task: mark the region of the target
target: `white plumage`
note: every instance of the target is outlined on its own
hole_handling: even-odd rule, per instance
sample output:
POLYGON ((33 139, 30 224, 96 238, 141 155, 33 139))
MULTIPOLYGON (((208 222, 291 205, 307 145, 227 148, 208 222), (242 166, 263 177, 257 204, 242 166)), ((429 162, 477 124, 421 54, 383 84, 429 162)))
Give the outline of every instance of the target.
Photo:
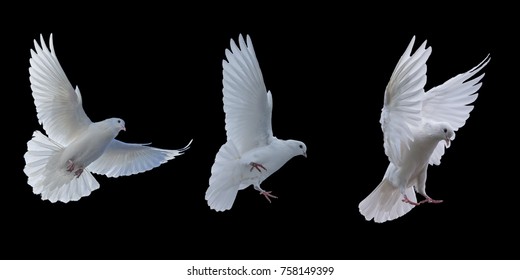
POLYGON ((380 121, 384 135, 384 148, 390 162, 382 181, 359 205, 359 211, 368 220, 372 219, 379 223, 395 219, 404 215, 416 206, 426 202, 431 203, 439 203, 443 201, 431 199, 426 193, 426 181, 428 164, 439 165, 441 158, 455 136, 455 132, 464 125, 473 108, 470 104, 476 100, 483 76, 473 77, 486 66, 490 59, 489 55, 478 65, 467 72, 457 75, 444 83, 425 92, 424 87, 426 83, 426 62, 431 53, 431 47, 426 48, 426 41, 412 54, 415 36, 410 43, 398 62, 395 68, 385 91, 383 108, 380 121), (420 194, 426 199, 417 203, 415 192, 420 194))
POLYGON ((273 136, 271 125, 272 101, 272 95, 266 89, 261 72, 250 37, 246 36, 247 44, 241 34, 239 40, 239 48, 233 40, 231 40, 231 48, 225 52, 227 60, 223 60, 223 101, 224 105, 227 141, 218 152, 211 170, 211 175, 208 189, 205 196, 210 208, 220 212, 231 208, 235 200, 238 191, 251 185, 268 199, 274 196, 260 188, 261 183, 293 157, 299 155, 306 155, 306 147, 304 143, 296 140, 281 140, 273 136))
POLYGON ((99 188, 99 184, 91 173, 103 174, 109 177, 125 176, 139 173, 152 169, 181 154, 188 148, 191 142, 184 148, 177 150, 158 149, 144 144, 129 144, 114 139, 118 134, 120 130, 125 130, 125 124, 123 120, 118 118, 112 118, 97 122, 92 122, 85 113, 82 107, 82 98, 78 88, 74 89, 68 80, 56 56, 51 35, 49 40, 50 50, 46 45, 42 36, 40 36, 41 46, 34 40, 35 50, 31 50, 30 69, 30 80, 38 118, 48 136, 36 130, 27 145, 28 149, 24 156, 26 163, 24 171, 28 178, 28 184, 33 187, 34 194, 41 194, 41 198, 53 202, 59 201, 63 202, 76 201, 99 188))

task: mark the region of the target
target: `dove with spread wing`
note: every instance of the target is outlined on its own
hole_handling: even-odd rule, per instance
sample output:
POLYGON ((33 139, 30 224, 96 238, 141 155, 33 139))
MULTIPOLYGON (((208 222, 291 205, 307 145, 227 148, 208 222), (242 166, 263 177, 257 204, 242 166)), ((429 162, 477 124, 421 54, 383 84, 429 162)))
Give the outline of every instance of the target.
POLYGON ((431 47, 426 48, 425 40, 413 54, 414 36, 399 60, 393 72, 384 94, 384 106, 382 110, 380 121, 384 137, 384 150, 390 162, 382 181, 359 205, 359 211, 368 221, 373 220, 379 223, 395 219, 404 215, 416 206, 425 203, 441 203, 442 200, 432 199, 426 192, 427 165, 439 165, 441 158, 455 136, 455 132, 464 125, 474 107, 470 104, 476 100, 484 74, 474 77, 478 73, 491 61, 489 55, 479 64, 467 72, 458 75, 448 80, 444 83, 425 92, 426 76, 427 69, 426 62, 431 53, 431 47), (416 192, 420 194, 425 199, 417 202, 416 192))
POLYGON ((223 60, 223 98, 225 117, 225 126, 227 137, 227 142, 223 144, 217 154, 211 170, 211 175, 205 197, 210 208, 217 211, 229 210, 232 206, 239 191, 251 185, 270 202, 270 198, 277 198, 269 191, 265 191, 259 186, 262 182, 279 169, 292 158, 299 155, 306 156, 306 145, 300 141, 279 139, 273 136, 271 124, 272 108, 273 104, 271 92, 266 90, 262 75, 250 37, 246 35, 246 40, 240 35, 238 40, 239 46, 231 39, 230 50, 226 49, 225 53, 227 60, 223 60))
POLYGON ((32 187, 35 194, 41 195, 42 200, 67 202, 79 200, 99 188, 99 184, 91 173, 101 174, 111 177, 126 176, 147 171, 156 167, 180 155, 189 148, 191 142, 184 148, 177 150, 169 150, 152 147, 147 144, 132 144, 119 141, 115 138, 121 130, 125 130, 125 122, 119 118, 111 118, 97 122, 92 122, 86 114, 82 106, 82 98, 78 86, 74 89, 68 80, 57 58, 53 44, 52 33, 49 40, 50 50, 40 35, 41 46, 35 41, 30 60, 30 83, 39 121, 48 136, 39 131, 35 131, 32 138, 27 145, 28 149, 24 156, 26 164, 24 168, 25 173, 28 177, 28 184, 32 187))

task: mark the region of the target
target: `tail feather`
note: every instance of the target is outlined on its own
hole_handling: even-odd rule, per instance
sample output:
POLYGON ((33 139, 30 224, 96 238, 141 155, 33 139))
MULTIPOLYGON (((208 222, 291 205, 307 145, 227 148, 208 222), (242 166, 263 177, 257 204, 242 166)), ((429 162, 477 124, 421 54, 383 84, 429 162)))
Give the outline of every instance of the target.
POLYGON ((60 201, 66 203, 70 201, 77 201, 81 198, 90 195, 92 191, 98 189, 100 185, 89 171, 84 170, 80 177, 78 178, 74 176, 72 180, 62 186, 43 191, 41 194, 43 200, 48 200, 54 203, 55 202, 60 201))
POLYGON ((42 200, 48 200, 54 203, 57 201, 65 202, 78 200, 82 197, 87 196, 94 190, 99 188, 99 184, 88 170, 84 170, 79 178, 72 173, 54 166, 53 161, 64 149, 61 145, 48 138, 39 131, 34 131, 32 139, 27 143, 28 150, 24 156, 26 163, 24 171, 28 178, 28 184, 32 187, 35 194, 41 194, 42 200))
POLYGON ((209 187, 206 193, 205 198, 207 201, 210 208, 217 211, 223 211, 231 209, 238 193, 241 180, 239 165, 240 155, 235 145, 230 141, 229 141, 223 145, 218 152, 211 170, 212 175, 209 180, 209 187))
MULTIPOLYGON (((375 222, 380 223, 396 219, 408 213, 415 206, 408 203, 402 202, 402 195, 399 189, 395 187, 385 178, 374 190, 374 191, 365 198, 359 205, 359 211, 364 216, 367 221, 374 219, 375 222)), ((413 188, 407 188, 405 192, 406 196, 412 201, 416 202, 416 196, 413 188)))

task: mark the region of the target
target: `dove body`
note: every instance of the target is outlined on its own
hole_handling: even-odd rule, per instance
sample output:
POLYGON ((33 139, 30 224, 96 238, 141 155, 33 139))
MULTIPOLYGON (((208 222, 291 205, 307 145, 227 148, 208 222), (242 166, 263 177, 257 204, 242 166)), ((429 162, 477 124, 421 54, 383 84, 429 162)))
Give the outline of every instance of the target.
POLYGON ((103 154, 110 143, 118 134, 121 130, 125 130, 125 124, 123 120, 116 118, 106 119, 106 120, 90 124, 87 129, 82 133, 68 146, 63 149, 62 152, 57 154, 59 168, 70 169, 66 171, 75 173, 83 169, 99 158, 103 154))
POLYGON ((364 199, 359 204, 359 210, 366 220, 373 220, 380 223, 396 219, 404 215, 416 206, 425 203, 439 203, 443 200, 434 200, 426 194, 426 182, 428 165, 439 165, 441 158, 455 136, 455 131, 463 126, 473 108, 470 104, 477 99, 481 80, 484 74, 473 78, 490 60, 488 56, 478 65, 467 72, 458 75, 437 86, 425 92, 424 87, 426 83, 426 63, 431 53, 431 47, 426 47, 426 41, 422 43, 416 51, 412 53, 412 48, 415 41, 414 37, 399 60, 386 87, 380 122, 384 137, 384 148, 390 162, 383 178, 379 185, 364 199), (417 202, 416 192, 423 196, 424 200, 417 202))
POLYGON ((125 130, 125 124, 123 120, 118 118, 112 118, 93 123, 83 110, 82 99, 78 86, 74 89, 68 80, 56 56, 51 35, 49 49, 40 35, 41 47, 35 40, 33 49, 31 53, 29 72, 32 92, 39 122, 48 136, 39 131, 34 131, 32 139, 27 142, 27 151, 24 155, 25 163, 24 172, 28 177, 28 184, 32 187, 35 194, 40 194, 43 200, 67 202, 79 200, 99 188, 99 184, 91 173, 101 174, 111 177, 127 176, 150 170, 182 154, 188 148, 191 142, 184 148, 177 150, 160 149, 143 144, 126 143, 115 139, 120 130, 125 130))
POLYGON ((410 188, 415 186, 415 190, 422 195, 427 197, 425 186, 427 174, 428 162, 434 150, 441 141, 445 141, 448 147, 455 134, 448 123, 441 123, 423 122, 420 129, 411 129, 414 136, 414 144, 407 150, 403 150, 403 164, 399 167, 390 162, 384 177, 390 182, 393 187, 400 189, 401 194, 405 195, 405 189, 410 188))
POLYGON ((277 198, 268 192, 261 189, 260 184, 272 174, 278 170, 293 157, 299 155, 306 155, 306 147, 304 143, 296 140, 281 140, 273 136, 271 121, 273 102, 271 92, 266 89, 260 68, 250 37, 246 36, 246 40, 240 35, 237 45, 232 39, 230 46, 225 52, 227 60, 223 60, 223 99, 225 115, 227 142, 223 144, 217 153, 214 164, 211 169, 211 175, 205 197, 210 208, 217 211, 224 211, 231 208, 236 198, 238 191, 246 188, 251 185, 270 202, 270 198, 277 198))
POLYGON ((261 147, 259 147, 249 151, 242 156, 239 163, 244 167, 242 171, 242 181, 240 184, 240 189, 243 189, 252 184, 257 190, 261 190, 260 185, 267 178, 278 170, 295 156, 302 155, 306 156, 305 152, 302 151, 304 146, 302 142, 294 140, 281 140, 273 136, 273 139, 269 145, 261 147), (258 167, 258 169, 254 168, 250 163, 257 163, 262 165, 265 169, 258 167))

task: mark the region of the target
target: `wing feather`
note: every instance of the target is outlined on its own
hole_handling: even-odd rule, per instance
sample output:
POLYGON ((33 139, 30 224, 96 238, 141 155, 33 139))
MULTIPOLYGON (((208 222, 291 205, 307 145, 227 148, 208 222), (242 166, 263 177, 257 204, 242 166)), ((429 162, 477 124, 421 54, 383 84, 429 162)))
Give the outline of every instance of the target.
MULTIPOLYGON (((472 69, 464 73, 458 75, 448 80, 444 83, 427 91, 422 105, 422 116, 426 119, 437 122, 448 122, 452 127, 456 131, 464 125, 474 107, 470 104, 474 102, 478 96, 478 91, 482 85, 481 81, 485 74, 481 74, 473 79, 472 77, 481 71, 490 61, 489 54, 485 59, 472 69)), ((445 151, 445 145, 441 142, 436 147, 429 160, 429 164, 439 165, 442 157, 445 151)))
POLYGON ((393 72, 385 91, 384 106, 382 110, 380 121, 384 135, 384 144, 385 152, 391 162, 400 167, 402 160, 401 156, 404 149, 409 149, 410 143, 414 141, 412 130, 420 125, 421 117, 421 102, 424 92, 424 87, 426 83, 426 62, 431 53, 431 47, 426 48, 426 41, 412 54, 412 48, 415 41, 415 37, 413 37, 404 53, 400 58, 393 72))
POLYGON ((177 150, 169 150, 156 148, 143 144, 131 144, 122 142, 114 139, 109 145, 102 156, 88 166, 87 169, 94 173, 103 174, 109 177, 115 177, 132 175, 150 170, 182 154, 189 148, 191 142, 184 148, 177 150))
POLYGON ((41 47, 35 39, 34 44, 34 50, 31 50, 30 66, 29 70, 32 93, 37 111, 37 116, 44 129, 49 137, 60 144, 66 146, 72 142, 91 122, 83 110, 81 96, 78 88, 74 89, 68 80, 56 56, 54 49, 52 33, 49 40, 50 44, 50 51, 41 35, 40 37, 41 47))
POLYGON ((267 145, 272 137, 271 121, 272 105, 272 100, 267 91, 264 83, 261 71, 250 37, 248 35, 246 40, 240 35, 238 40, 239 46, 231 39, 230 48, 225 51, 227 61, 223 59, 223 94, 224 110, 226 114, 226 129, 228 141, 230 140, 234 142, 240 154, 244 153, 255 147, 267 145))

